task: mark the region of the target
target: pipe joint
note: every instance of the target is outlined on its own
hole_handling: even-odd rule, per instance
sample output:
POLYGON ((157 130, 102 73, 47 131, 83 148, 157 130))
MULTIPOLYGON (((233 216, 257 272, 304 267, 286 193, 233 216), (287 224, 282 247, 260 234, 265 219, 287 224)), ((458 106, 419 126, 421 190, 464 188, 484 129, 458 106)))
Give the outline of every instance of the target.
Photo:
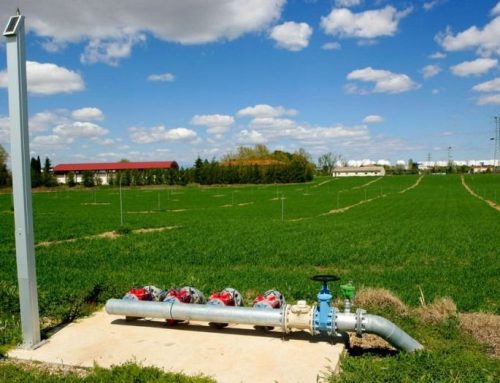
POLYGON ((356 323, 355 328, 356 334, 358 337, 362 337, 365 331, 366 331, 365 326, 366 317, 365 316, 367 312, 366 310, 362 309, 357 309, 356 312, 356 323))

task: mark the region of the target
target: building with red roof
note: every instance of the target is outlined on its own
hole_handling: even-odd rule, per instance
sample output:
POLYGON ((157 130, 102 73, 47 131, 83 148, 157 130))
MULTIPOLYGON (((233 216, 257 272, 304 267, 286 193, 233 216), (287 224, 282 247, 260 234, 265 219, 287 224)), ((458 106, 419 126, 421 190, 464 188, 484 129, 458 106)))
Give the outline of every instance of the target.
POLYGON ((178 163, 174 161, 148 161, 146 162, 121 162, 99 163, 89 163, 59 164, 53 167, 53 171, 57 179, 58 183, 66 183, 68 174, 73 172, 76 184, 82 181, 82 173, 88 171, 94 173, 101 181, 103 185, 109 184, 109 176, 119 171, 136 170, 141 171, 145 170, 164 169, 169 169, 178 170, 178 163))

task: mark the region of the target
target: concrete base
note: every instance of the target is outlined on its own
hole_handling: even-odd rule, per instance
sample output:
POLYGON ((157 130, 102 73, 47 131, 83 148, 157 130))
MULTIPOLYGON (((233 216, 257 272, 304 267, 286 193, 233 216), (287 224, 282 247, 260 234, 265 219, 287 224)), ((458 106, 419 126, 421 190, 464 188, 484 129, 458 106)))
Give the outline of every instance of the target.
POLYGON ((249 326, 232 325, 223 329, 214 329, 203 323, 194 322, 167 327, 164 321, 156 320, 127 321, 123 318, 108 315, 103 310, 89 317, 68 325, 50 337, 46 345, 34 350, 15 349, 8 353, 9 357, 75 366, 91 367, 96 363, 101 366, 106 367, 130 361, 135 361, 145 366, 156 366, 166 371, 181 372, 190 375, 202 374, 213 377, 217 382, 298 382, 302 383, 324 381, 332 373, 338 371, 340 356, 344 349, 344 345, 341 339, 319 339, 311 336, 307 333, 299 332, 284 336, 280 331, 258 331, 249 326))

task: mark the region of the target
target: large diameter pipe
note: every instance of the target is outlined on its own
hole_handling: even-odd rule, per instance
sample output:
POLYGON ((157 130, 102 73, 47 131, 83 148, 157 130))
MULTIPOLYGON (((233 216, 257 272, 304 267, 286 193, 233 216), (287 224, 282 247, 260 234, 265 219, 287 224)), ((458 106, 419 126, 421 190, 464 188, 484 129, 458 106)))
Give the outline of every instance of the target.
POLYGON ((337 313, 336 318, 336 327, 338 331, 344 331, 357 332, 358 334, 367 333, 376 334, 398 349, 408 352, 413 352, 425 348, 421 344, 392 322, 380 316, 368 314, 361 312, 355 314, 337 313))
MULTIPOLYGON (((315 310, 315 306, 299 305, 287 305, 280 309, 269 310, 244 307, 225 306, 201 304, 187 304, 176 302, 160 302, 114 299, 109 299, 106 304, 105 309, 108 314, 128 316, 180 320, 189 320, 222 323, 233 323, 260 326, 281 327, 284 332, 288 332, 293 329, 308 329, 313 333, 313 324, 311 319, 315 310)), ((410 352, 423 349, 422 345, 390 321, 380 316, 367 314, 364 310, 358 310, 356 314, 335 312, 335 332, 355 332, 360 335, 366 332, 380 336, 399 350, 410 352)))
POLYGON ((260 326, 283 327, 283 310, 271 310, 257 309, 249 307, 240 307, 216 305, 198 304, 189 304, 174 302, 159 302, 113 299, 107 301, 105 308, 108 314, 135 317, 142 317, 181 320, 187 320, 202 321, 218 323, 231 323, 246 324, 260 326))

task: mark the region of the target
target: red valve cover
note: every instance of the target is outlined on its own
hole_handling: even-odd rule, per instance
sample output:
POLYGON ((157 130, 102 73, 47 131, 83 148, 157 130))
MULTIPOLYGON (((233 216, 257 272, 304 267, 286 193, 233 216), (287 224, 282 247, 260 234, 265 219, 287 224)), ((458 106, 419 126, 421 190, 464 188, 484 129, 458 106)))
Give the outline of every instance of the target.
POLYGON ((266 296, 262 295, 258 295, 255 299, 253 303, 253 305, 254 305, 259 302, 265 301, 268 304, 273 308, 280 308, 281 304, 280 300, 273 294, 270 294, 266 296))
POLYGON ((215 292, 210 295, 209 300, 218 300, 222 302, 225 306, 234 306, 235 304, 233 296, 230 292, 224 291, 220 292, 215 292))
POLYGON ((176 298, 179 302, 186 303, 191 303, 191 296, 187 290, 185 289, 179 289, 181 290, 175 289, 173 289, 169 291, 168 290, 167 297, 176 298))
POLYGON ((152 298, 151 294, 147 289, 143 288, 132 288, 129 292, 129 294, 133 295, 139 300, 144 301, 148 301, 152 300, 152 298))

